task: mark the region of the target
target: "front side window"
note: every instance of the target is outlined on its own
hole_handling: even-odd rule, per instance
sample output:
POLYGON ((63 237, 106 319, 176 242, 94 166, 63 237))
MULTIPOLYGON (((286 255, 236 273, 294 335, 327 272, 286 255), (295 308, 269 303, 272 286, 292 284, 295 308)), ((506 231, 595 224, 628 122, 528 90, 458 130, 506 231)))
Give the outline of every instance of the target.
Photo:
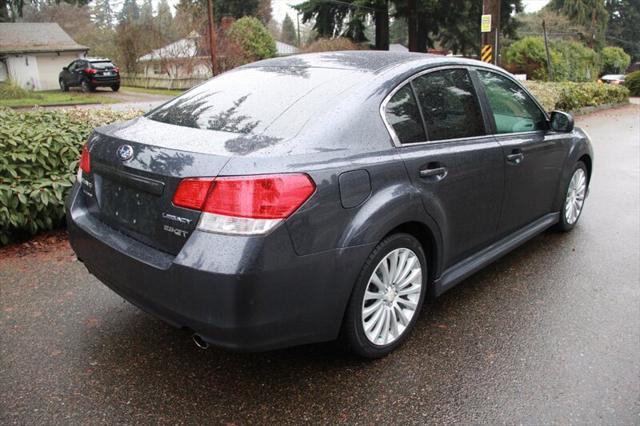
POLYGON ((547 120, 545 115, 524 90, 511 80, 505 77, 489 71, 482 70, 478 70, 478 75, 485 92, 494 117, 496 128, 496 132, 500 134, 543 130, 547 130, 547 120))
POLYGON ((435 71, 418 77, 411 82, 414 86, 424 117, 429 140, 439 140, 463 138, 485 135, 485 131, 482 113, 468 72, 464 69, 450 69, 446 70, 435 71))
POLYGON ((401 144, 421 142, 426 140, 424 129, 417 104, 410 85, 411 84, 407 84, 400 89, 390 98, 385 107, 385 114, 387 122, 391 125, 401 144))

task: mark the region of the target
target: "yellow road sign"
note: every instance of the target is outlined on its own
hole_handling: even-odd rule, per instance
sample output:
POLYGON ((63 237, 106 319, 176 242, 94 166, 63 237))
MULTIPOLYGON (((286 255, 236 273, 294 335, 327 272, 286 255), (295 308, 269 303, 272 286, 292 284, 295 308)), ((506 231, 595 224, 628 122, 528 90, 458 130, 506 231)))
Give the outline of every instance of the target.
POLYGON ((483 45, 481 49, 481 60, 484 62, 491 63, 493 62, 492 47, 491 45, 483 45))
POLYGON ((492 15, 488 14, 486 15, 482 15, 481 18, 481 32, 484 33, 491 32, 492 15))

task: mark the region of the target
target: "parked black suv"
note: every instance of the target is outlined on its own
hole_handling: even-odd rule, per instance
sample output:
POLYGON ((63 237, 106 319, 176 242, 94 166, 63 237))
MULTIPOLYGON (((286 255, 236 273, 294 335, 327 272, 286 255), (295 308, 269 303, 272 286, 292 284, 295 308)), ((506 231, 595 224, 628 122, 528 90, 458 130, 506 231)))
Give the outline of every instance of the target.
POLYGON ((120 81, 119 68, 113 64, 110 59, 102 58, 82 58, 74 61, 62 70, 59 76, 59 84, 62 91, 68 91, 69 87, 78 86, 85 92, 95 91, 97 87, 110 87, 114 91, 118 91, 120 87, 120 81))

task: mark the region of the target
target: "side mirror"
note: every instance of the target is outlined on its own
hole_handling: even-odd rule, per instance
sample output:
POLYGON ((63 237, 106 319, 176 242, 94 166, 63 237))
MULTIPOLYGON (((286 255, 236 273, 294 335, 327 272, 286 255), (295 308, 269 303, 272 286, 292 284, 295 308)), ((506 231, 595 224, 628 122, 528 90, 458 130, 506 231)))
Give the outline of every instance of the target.
POLYGON ((552 130, 557 132, 568 133, 574 130, 574 120, 571 114, 566 113, 561 111, 552 111, 550 121, 550 126, 552 130))
POLYGON ((68 67, 64 66, 66 67, 63 67, 63 71, 68 71, 68 67))

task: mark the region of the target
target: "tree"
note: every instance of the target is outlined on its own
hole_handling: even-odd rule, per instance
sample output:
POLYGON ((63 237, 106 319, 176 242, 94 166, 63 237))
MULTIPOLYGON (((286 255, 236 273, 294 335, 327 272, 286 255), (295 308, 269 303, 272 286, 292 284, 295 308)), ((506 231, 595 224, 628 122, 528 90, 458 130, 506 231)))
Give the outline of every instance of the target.
POLYGON ((631 55, 633 61, 640 61, 640 1, 636 0, 606 0, 606 7, 609 13, 609 20, 606 35, 607 42, 621 47, 631 55))
POLYGON ((408 27, 406 18, 399 17, 392 20, 390 24, 390 43, 396 43, 407 47, 408 41, 408 27))
POLYGON ((115 13, 112 8, 110 0, 96 0, 91 8, 92 20, 100 31, 111 30, 113 29, 113 22, 115 17, 115 13))
POLYGON ((631 61, 631 57, 622 48, 609 46, 602 49, 601 55, 602 69, 602 74, 617 74, 624 73, 629 66, 631 61))
POLYGON ((259 0, 259 4, 257 10, 256 16, 260 19, 263 24, 266 25, 272 20, 272 9, 271 0, 259 0))
POLYGON ((288 14, 286 14, 284 19, 282 23, 282 27, 280 36, 280 40, 285 43, 293 45, 297 45, 297 35, 294 23, 288 14))
POLYGON ((178 37, 176 30, 174 27, 174 22, 173 18, 169 4, 167 0, 160 0, 158 6, 158 10, 157 14, 155 18, 155 22, 159 33, 163 39, 168 41, 177 39, 178 37))
POLYGON ((553 0, 548 4, 550 8, 561 12, 567 16, 571 21, 589 28, 589 45, 593 47, 604 43, 604 36, 609 17, 604 1, 600 0, 553 0))
POLYGON ((276 56, 277 53, 275 43, 265 26, 256 18, 252 17, 244 17, 234 22, 228 31, 227 36, 230 41, 238 45, 244 53, 247 62, 249 62, 276 56))

